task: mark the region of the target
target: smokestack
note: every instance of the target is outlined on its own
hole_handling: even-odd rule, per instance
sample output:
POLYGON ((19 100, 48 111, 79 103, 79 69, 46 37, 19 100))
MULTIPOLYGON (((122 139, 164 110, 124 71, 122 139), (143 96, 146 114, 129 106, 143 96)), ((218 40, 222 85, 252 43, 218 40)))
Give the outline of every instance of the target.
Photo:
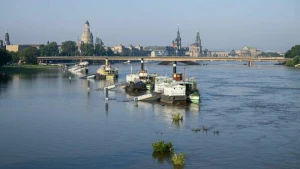
POLYGON ((106 58, 105 63, 106 66, 108 66, 108 58, 106 58))
POLYGON ((144 70, 144 61, 142 57, 141 60, 141 70, 144 70))
POLYGON ((173 74, 176 74, 176 67, 177 61, 174 61, 173 66, 173 74))

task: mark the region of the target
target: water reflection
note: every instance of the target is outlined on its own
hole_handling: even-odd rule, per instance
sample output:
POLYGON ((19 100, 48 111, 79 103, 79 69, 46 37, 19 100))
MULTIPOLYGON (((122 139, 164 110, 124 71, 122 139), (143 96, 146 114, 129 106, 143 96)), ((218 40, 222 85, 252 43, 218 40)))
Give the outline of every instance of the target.
POLYGON ((0 94, 2 94, 7 88, 9 83, 12 79, 12 76, 9 75, 4 73, 1 73, 0 76, 0 94))
POLYGON ((98 80, 97 83, 97 89, 103 89, 103 88, 108 86, 113 85, 116 83, 118 83, 118 80, 116 79, 114 80, 98 80))
POLYGON ((105 101, 105 110, 107 117, 108 115, 109 109, 109 105, 108 101, 105 101))
POLYGON ((184 169, 184 166, 180 165, 175 165, 174 164, 173 169, 184 169))
POLYGON ((150 109, 151 111, 157 119, 162 120, 166 123, 173 126, 178 127, 182 126, 180 125, 185 125, 187 117, 188 118, 196 119, 200 118, 200 105, 196 104, 178 105, 162 104, 164 103, 158 102, 152 102, 134 101, 132 97, 132 104, 126 104, 126 109, 131 110, 128 112, 135 112, 134 108, 135 110, 137 107, 139 112, 149 112, 150 109), (180 113, 180 118, 182 115, 183 119, 184 120, 177 122, 173 122, 172 118, 174 114, 179 113, 180 113))
POLYGON ((152 158, 156 160, 158 160, 156 161, 160 164, 164 164, 162 163, 166 162, 171 164, 171 161, 170 160, 172 156, 172 153, 161 153, 153 152, 152 154, 152 158))

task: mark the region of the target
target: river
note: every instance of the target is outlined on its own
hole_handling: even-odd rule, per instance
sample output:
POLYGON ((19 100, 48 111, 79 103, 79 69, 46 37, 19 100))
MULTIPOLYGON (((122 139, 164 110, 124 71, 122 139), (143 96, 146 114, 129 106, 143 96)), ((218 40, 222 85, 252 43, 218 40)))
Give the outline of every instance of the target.
MULTIPOLYGON (((109 92, 110 101, 106 104, 103 90, 95 90, 106 85, 116 83, 111 81, 100 81, 79 79, 77 75, 71 75, 59 69, 53 69, 34 73, 20 74, 15 74, 0 82, 0 168, 7 169, 52 169, 56 168, 73 169, 83 168, 87 169, 98 168, 112 169, 119 168, 147 169, 160 168, 173 168, 169 158, 160 158, 153 156, 151 143, 158 140, 172 141, 176 153, 183 152, 187 157, 183 168, 187 169, 210 168, 254 168, 261 169, 270 168, 274 169, 287 168, 300 168, 300 69, 290 68, 269 63, 254 63, 253 67, 244 66, 241 62, 208 62, 208 65, 192 66, 178 65, 177 72, 184 72, 185 67, 187 77, 195 77, 201 94, 201 101, 199 105, 193 104, 186 106, 172 106, 156 103, 150 103, 140 102, 136 105, 131 101, 134 96, 126 94, 124 90, 119 88, 109 92), (180 113, 183 117, 183 121, 177 124, 172 122, 172 113, 180 113), (210 129, 206 132, 192 132, 192 128, 201 128, 205 125, 210 129), (219 135, 213 132, 219 130, 219 135)), ((170 76, 172 72, 172 66, 161 66, 154 62, 146 63, 148 71, 170 76)), ((118 64, 112 65, 119 68, 119 79, 115 82, 125 81, 125 75, 130 73, 130 64, 118 64)), ((138 71, 140 63, 133 63, 133 71, 138 71)), ((89 72, 95 72, 99 66, 92 65, 89 72)))

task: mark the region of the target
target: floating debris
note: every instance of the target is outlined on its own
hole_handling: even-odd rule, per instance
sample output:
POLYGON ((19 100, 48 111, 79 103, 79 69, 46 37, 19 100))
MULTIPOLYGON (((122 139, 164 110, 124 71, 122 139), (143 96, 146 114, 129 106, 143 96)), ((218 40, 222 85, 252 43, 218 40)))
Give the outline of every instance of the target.
POLYGON ((214 135, 215 134, 219 135, 219 130, 214 131, 214 135))
POLYGON ((202 130, 198 128, 197 128, 193 128, 192 131, 194 132, 198 132, 202 130))

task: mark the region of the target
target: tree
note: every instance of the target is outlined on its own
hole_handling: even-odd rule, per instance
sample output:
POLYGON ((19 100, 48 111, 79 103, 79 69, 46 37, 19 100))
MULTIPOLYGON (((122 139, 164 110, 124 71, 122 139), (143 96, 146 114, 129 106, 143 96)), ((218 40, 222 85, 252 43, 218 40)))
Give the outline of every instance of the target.
POLYGON ((1 49, 0 47, 0 66, 2 66, 6 64, 11 61, 11 56, 9 52, 5 49, 1 49))
POLYGON ((33 47, 29 47, 25 49, 21 52, 21 54, 20 55, 22 60, 26 63, 29 64, 37 64, 37 56, 39 56, 39 50, 37 48, 33 47))
POLYGON ((48 40, 47 45, 41 45, 40 48, 40 52, 41 56, 55 56, 59 55, 59 53, 58 46, 56 42, 51 42, 50 44, 48 40))
POLYGON ((80 47, 82 56, 92 56, 94 53, 94 48, 93 44, 83 43, 80 47))
POLYGON ((61 54, 65 56, 72 56, 76 55, 76 52, 78 48, 76 45, 76 42, 72 41, 67 41, 63 42, 61 47, 62 51, 62 53, 61 54))
POLYGON ((263 52, 258 56, 267 57, 280 57, 280 54, 276 52, 265 52, 267 53, 263 52))
POLYGON ((299 57, 300 55, 300 45, 296 45, 291 48, 291 49, 286 52, 285 57, 286 58, 293 58, 298 55, 299 57))
POLYGON ((11 51, 12 52, 9 52, 11 56, 11 62, 14 63, 18 63, 18 62, 20 59, 20 53, 19 52, 15 52, 11 51))
POLYGON ((108 47, 107 50, 107 56, 113 56, 114 54, 114 53, 110 47, 108 47))
POLYGON ((100 44, 96 44, 95 47, 94 53, 95 52, 94 54, 97 56, 101 56, 106 55, 106 51, 104 47, 102 47, 104 46, 100 44))

